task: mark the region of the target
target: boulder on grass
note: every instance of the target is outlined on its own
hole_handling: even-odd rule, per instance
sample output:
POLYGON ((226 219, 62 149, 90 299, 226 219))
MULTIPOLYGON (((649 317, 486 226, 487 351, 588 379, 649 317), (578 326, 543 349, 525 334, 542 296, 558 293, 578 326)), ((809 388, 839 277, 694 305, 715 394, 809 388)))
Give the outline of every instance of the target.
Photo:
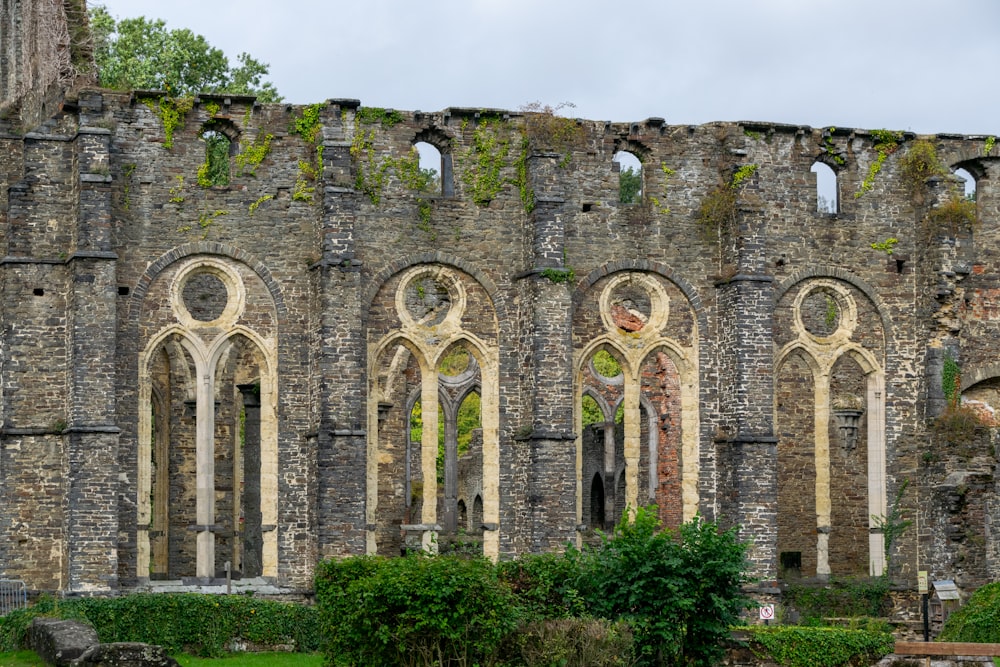
POLYGON ((89 625, 80 621, 41 617, 35 617, 28 629, 28 647, 47 663, 59 667, 65 667, 92 647, 99 644, 99 639, 95 630, 89 625))
POLYGON ((141 643, 127 642, 99 644, 92 647, 71 663, 71 667, 179 667, 179 663, 167 654, 163 647, 141 643))

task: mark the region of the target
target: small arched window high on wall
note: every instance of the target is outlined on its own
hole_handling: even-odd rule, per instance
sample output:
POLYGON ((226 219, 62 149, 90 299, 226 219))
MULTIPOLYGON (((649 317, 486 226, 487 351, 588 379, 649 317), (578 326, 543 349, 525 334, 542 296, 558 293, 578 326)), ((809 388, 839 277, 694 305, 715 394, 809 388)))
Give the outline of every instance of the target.
POLYGON ((200 136, 201 140, 205 142, 205 160, 198 171, 198 184, 205 187, 229 185, 230 179, 230 157, 232 149, 232 141, 228 135, 215 126, 209 124, 205 126, 200 136))
POLYGON ((810 170, 816 176, 817 213, 835 214, 839 212, 838 180, 836 172, 828 165, 820 161, 815 161, 810 170))
POLYGON ((964 181, 964 194, 967 200, 976 201, 977 186, 977 182, 975 177, 970 172, 963 168, 957 168, 953 173, 964 181))
POLYGON ((618 151, 613 157, 613 164, 619 173, 619 202, 625 204, 637 203, 642 201, 642 164, 637 156, 627 151, 618 151))
POLYGON ((451 178, 450 155, 443 154, 436 146, 425 141, 418 141, 413 145, 419 156, 420 191, 430 194, 440 194, 451 197, 454 193, 451 178))

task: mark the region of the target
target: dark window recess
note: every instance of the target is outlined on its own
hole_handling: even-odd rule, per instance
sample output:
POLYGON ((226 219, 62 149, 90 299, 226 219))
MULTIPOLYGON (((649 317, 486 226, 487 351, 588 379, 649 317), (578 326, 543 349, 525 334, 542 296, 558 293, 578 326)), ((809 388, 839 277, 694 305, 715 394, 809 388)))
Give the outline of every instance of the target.
POLYGON ((786 570, 801 569, 801 552, 781 552, 779 557, 781 569, 786 570))
POLYGON ((590 212, 592 208, 592 204, 590 203, 584 203, 582 206, 582 212, 590 212))
POLYGON ((117 291, 119 296, 128 296, 130 293, 130 288, 127 286, 119 286, 117 291))
POLYGON ((34 288, 33 291, 33 295, 36 296, 44 296, 44 289, 42 288, 34 288))

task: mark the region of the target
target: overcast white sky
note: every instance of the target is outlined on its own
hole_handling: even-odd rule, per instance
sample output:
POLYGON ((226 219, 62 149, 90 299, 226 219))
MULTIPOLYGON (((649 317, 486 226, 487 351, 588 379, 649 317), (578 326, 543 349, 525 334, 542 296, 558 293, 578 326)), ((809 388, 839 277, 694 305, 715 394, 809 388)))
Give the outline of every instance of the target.
POLYGON ((625 3, 588 0, 249 0, 89 0, 107 7, 112 16, 162 18, 169 28, 190 28, 234 59, 241 50, 270 65, 270 79, 289 103, 310 103, 332 98, 359 98, 364 105, 433 112, 451 106, 517 108, 529 102, 576 104, 563 115, 599 120, 636 121, 657 115, 672 124, 696 124, 716 120, 757 120, 809 125, 908 130, 920 133, 1000 134, 1000 0, 634 0, 625 3))

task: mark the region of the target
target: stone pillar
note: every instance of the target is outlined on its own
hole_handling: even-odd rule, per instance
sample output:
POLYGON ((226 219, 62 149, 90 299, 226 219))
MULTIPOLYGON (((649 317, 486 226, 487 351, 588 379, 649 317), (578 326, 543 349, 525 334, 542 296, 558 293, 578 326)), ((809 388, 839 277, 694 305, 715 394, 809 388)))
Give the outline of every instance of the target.
POLYGON ((118 588, 118 487, 119 483, 118 452, 119 429, 116 424, 116 334, 117 326, 116 255, 111 251, 110 176, 106 175, 109 155, 110 131, 99 128, 80 128, 75 147, 80 180, 77 226, 73 234, 77 246, 69 257, 70 292, 67 304, 69 349, 68 371, 68 425, 67 429, 68 497, 66 522, 68 574, 68 589, 73 592, 101 592, 118 588))
POLYGON ((734 227, 720 237, 723 265, 732 276, 718 282, 720 371, 720 423, 725 436, 716 442, 723 450, 718 457, 729 469, 722 475, 732 490, 721 515, 740 527, 740 539, 751 542, 750 560, 753 574, 766 582, 775 580, 777 571, 777 440, 773 432, 773 279, 765 270, 766 227, 761 211, 743 205, 742 196, 758 188, 755 175, 743 183, 734 227))
POLYGON ((532 156, 528 163, 528 177, 536 195, 536 205, 530 216, 534 267, 532 290, 534 308, 532 312, 532 431, 530 436, 529 509, 532 526, 530 547, 534 552, 561 548, 576 537, 576 437, 573 431, 572 312, 571 277, 565 256, 565 230, 562 218, 564 199, 552 190, 557 177, 555 165, 562 155, 545 153, 532 156))
POLYGON ((322 258, 315 266, 318 313, 315 320, 313 362, 319 408, 317 430, 317 516, 318 550, 320 557, 360 554, 374 544, 374 529, 366 533, 366 477, 358 472, 366 469, 367 352, 360 273, 361 263, 355 256, 354 225, 361 195, 354 190, 349 142, 342 136, 330 136, 341 131, 341 108, 355 108, 361 103, 356 100, 333 100, 322 117, 336 120, 324 124, 322 258))

